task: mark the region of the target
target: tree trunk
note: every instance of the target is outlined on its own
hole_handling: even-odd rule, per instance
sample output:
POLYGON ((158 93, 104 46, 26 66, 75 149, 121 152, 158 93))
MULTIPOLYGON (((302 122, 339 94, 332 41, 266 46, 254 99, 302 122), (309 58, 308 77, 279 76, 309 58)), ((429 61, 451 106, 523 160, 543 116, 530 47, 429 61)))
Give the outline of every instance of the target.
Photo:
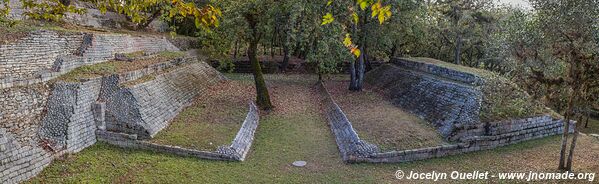
POLYGON ((352 91, 357 91, 358 87, 357 84, 358 86, 356 71, 356 61, 352 60, 351 60, 349 65, 350 77, 350 83, 349 90, 352 91))
MULTIPOLYGON (((363 82, 365 70, 365 64, 364 60, 365 54, 361 53, 359 58, 358 60, 357 67, 358 71, 357 72, 357 86, 356 91, 361 91, 363 88, 363 82)), ((362 47, 363 49, 363 46, 362 47)))
POLYGON ((461 55, 462 39, 462 35, 459 33, 457 33, 456 38, 456 46, 455 50, 454 57, 455 64, 460 65, 461 65, 461 55))
POLYGON ((559 167, 557 168, 560 170, 565 170, 565 157, 569 131, 570 125, 570 121, 573 105, 573 101, 574 95, 572 94, 569 98, 568 102, 568 106, 566 111, 565 118, 564 126, 562 136, 562 141, 560 151, 559 167))
POLYGON ((586 116, 585 124, 584 128, 588 128, 588 126, 590 115, 590 109, 588 109, 586 116))
POLYGON ((396 42, 395 44, 394 42, 393 45, 391 49, 390 56, 390 58, 392 58, 396 56, 397 46, 396 42))
POLYGON ((283 60, 282 65, 281 67, 282 71, 286 71, 287 68, 289 63, 290 55, 291 33, 292 35, 291 27, 295 24, 294 19, 291 18, 291 15, 287 15, 287 20, 283 33, 285 37, 284 43, 282 44, 283 48, 283 60))
POLYGON ((256 100, 257 106, 264 110, 271 110, 273 107, 271 103, 268 90, 266 86, 261 67, 259 62, 257 56, 258 43, 260 39, 260 34, 259 34, 256 26, 258 22, 255 18, 255 15, 251 14, 246 14, 245 17, 249 25, 251 31, 252 37, 249 44, 248 50, 248 56, 252 66, 253 70, 254 79, 256 90, 256 100))
MULTIPOLYGON (((576 145, 577 138, 579 133, 578 131, 577 124, 579 123, 575 124, 574 129, 573 137, 567 161, 566 168, 567 171, 572 171, 572 162, 575 149, 576 145)), ((582 120, 582 116, 580 116, 579 121, 580 123, 582 120)))

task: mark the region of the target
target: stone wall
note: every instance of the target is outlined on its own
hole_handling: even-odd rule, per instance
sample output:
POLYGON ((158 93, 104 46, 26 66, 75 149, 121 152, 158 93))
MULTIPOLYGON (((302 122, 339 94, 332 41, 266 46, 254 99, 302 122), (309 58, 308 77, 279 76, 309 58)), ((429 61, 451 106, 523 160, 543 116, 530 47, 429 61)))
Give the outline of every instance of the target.
POLYGON ((73 54, 79 47, 83 40, 83 33, 60 33, 53 31, 48 31, 42 30, 40 31, 32 31, 28 36, 13 43, 4 45, 0 45, 0 79, 13 78, 26 78, 40 75, 43 70, 49 70, 58 56, 73 54))
MULTIPOLYGON (((517 143, 528 140, 540 138, 553 135, 561 134, 563 130, 563 120, 553 118, 548 115, 523 119, 484 123, 475 124, 463 129, 468 131, 460 132, 460 141, 456 144, 446 145, 409 150, 398 151, 380 152, 376 145, 370 144, 360 139, 347 117, 331 97, 321 82, 321 89, 326 98, 323 103, 325 111, 324 111, 332 131, 335 136, 338 147, 344 161, 351 163, 359 162, 386 163, 406 162, 447 156, 482 150, 492 149, 498 147, 517 143)), ((575 122, 571 122, 571 127, 575 127, 575 122)), ((571 128, 570 132, 574 132, 571 128)))
POLYGON ((123 87, 118 84, 123 83, 118 76, 109 77, 104 79, 102 86, 102 94, 99 99, 106 103, 106 114, 105 118, 107 130, 132 134, 136 134, 143 139, 147 139, 152 137, 161 130, 167 126, 169 121, 173 118, 198 95, 205 92, 206 87, 224 79, 219 73, 203 62, 199 62, 178 68, 167 73, 156 76, 154 80, 140 84, 128 87, 123 87))
POLYGON ((50 164, 53 159, 55 154, 61 154, 59 153, 54 153, 44 150, 41 146, 22 144, 16 141, 15 135, 5 131, 6 130, 0 127, 0 183, 7 184, 18 183, 33 177, 42 171, 44 167, 50 164))
MULTIPOLYGON (((14 87, 3 89, 0 100, 2 104, 0 131, 0 183, 17 183, 28 179, 36 175, 55 158, 67 153, 76 153, 96 142, 98 126, 103 131, 104 116, 109 106, 105 101, 98 101, 106 87, 125 88, 129 90, 140 88, 133 93, 141 101, 133 106, 148 112, 140 117, 144 121, 165 123, 160 120, 166 121, 175 116, 177 111, 184 107, 186 102, 202 91, 208 81, 215 81, 222 80, 223 76, 203 62, 197 62, 194 57, 187 59, 177 59, 171 62, 156 64, 141 70, 117 75, 110 77, 87 79, 77 82, 55 82, 51 88, 45 83, 22 87, 14 87), (157 75, 156 79, 129 87, 118 84, 114 86, 103 86, 116 77, 120 83, 139 79, 145 75, 157 75), (145 90, 165 93, 152 93, 154 97, 140 97, 145 90)), ((153 130, 160 128, 148 127, 153 130)))
POLYGON ((244 161, 250 149, 254 139, 254 135, 259 123, 259 114, 258 110, 256 106, 253 102, 250 102, 248 112, 246 118, 236 136, 232 142, 230 146, 220 146, 217 151, 219 153, 230 155, 237 160, 244 161))
POLYGON ((360 139, 357 133, 353 128, 346 116, 338 105, 334 101, 322 82, 320 84, 321 91, 325 97, 322 102, 326 118, 327 118, 330 127, 334 135, 343 160, 347 161, 352 160, 356 158, 364 158, 372 156, 374 154, 379 152, 380 150, 377 145, 372 144, 360 139))
POLYGON ((245 120, 233 141, 232 141, 231 145, 220 146, 216 151, 206 151, 183 148, 177 146, 163 145, 142 140, 138 140, 138 136, 135 134, 129 134, 103 130, 99 129, 97 133, 98 140, 117 146, 124 148, 128 148, 146 150, 157 152, 204 159, 220 160, 239 161, 244 161, 250 149, 254 139, 254 135, 259 123, 259 117, 257 108, 253 102, 250 102, 248 113, 245 120))
MULTIPOLYGON (((153 53, 163 51, 178 51, 180 50, 167 39, 161 36, 138 36, 123 34, 86 33, 78 32, 61 32, 45 30, 32 31, 28 36, 13 43, 0 45, 0 88, 7 88, 15 86, 25 86, 50 80, 75 68, 81 66, 104 62, 113 59, 115 53, 128 53, 140 51, 144 51, 147 53, 153 53)), ((177 43, 186 47, 185 39, 180 39, 177 43)))
POLYGON ((88 81, 75 83, 65 82, 58 82, 54 85, 53 94, 48 101, 48 111, 42 123, 42 127, 40 131, 40 137, 45 138, 51 141, 53 149, 58 150, 66 149, 69 152, 77 152, 89 146, 93 145, 96 141, 94 133, 96 128, 92 106, 97 100, 99 95, 100 90, 101 78, 96 78, 88 81))
POLYGON ((37 84, 27 87, 17 87, 4 89, 0 89, 0 128, 4 128, 7 131, 17 136, 17 141, 24 144, 28 144, 28 140, 33 139, 36 135, 46 108, 47 101, 50 91, 50 87, 45 84, 37 84))
POLYGON ((376 88, 381 89, 383 93, 391 99, 394 104, 404 109, 413 113, 435 125, 443 136, 449 139, 453 139, 454 135, 457 131, 457 127, 477 124, 481 121, 479 114, 481 106, 482 94, 477 86, 481 84, 481 79, 471 74, 464 73, 432 65, 428 65, 409 61, 399 58, 391 59, 392 64, 386 64, 366 74, 365 80, 376 88))
MULTIPOLYGON (((352 161, 357 162, 388 163, 407 162, 447 156, 482 150, 486 150, 517 143, 529 140, 541 138, 549 136, 562 134, 564 120, 552 119, 548 121, 543 121, 547 119, 539 118, 544 120, 542 121, 534 122, 527 122, 533 124, 537 123, 546 124, 553 124, 558 125, 551 128, 543 127, 536 127, 528 129, 517 130, 510 133, 501 134, 489 136, 472 136, 463 138, 458 144, 447 145, 400 151, 393 151, 375 154, 367 158, 359 158, 352 161)), ((575 126, 575 122, 571 122, 571 127, 575 126)), ((572 128, 569 132, 573 132, 572 128)))

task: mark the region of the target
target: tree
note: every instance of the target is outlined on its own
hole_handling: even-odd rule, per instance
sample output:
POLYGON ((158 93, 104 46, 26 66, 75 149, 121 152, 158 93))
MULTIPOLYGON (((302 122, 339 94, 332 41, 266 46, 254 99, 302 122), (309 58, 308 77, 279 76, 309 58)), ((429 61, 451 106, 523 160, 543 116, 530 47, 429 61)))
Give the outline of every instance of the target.
MULTIPOLYGON (((237 35, 237 38, 231 38, 235 40, 242 40, 247 43, 247 56, 251 64, 256 90, 256 103, 262 110, 271 110, 273 106, 270 100, 270 96, 264 78, 261 65, 257 57, 258 53, 258 46, 267 32, 269 19, 273 17, 271 17, 268 10, 271 7, 275 7, 275 1, 269 0, 254 0, 244 1, 240 0, 236 1, 230 1, 224 0, 222 1, 215 1, 216 4, 223 8, 224 15, 224 19, 227 20, 226 25, 223 25, 225 29, 220 29, 218 34, 225 32, 237 35)), ((232 44, 229 44, 229 49, 232 48, 232 44)), ((227 42, 232 43, 232 41, 227 42)))
POLYGON ((581 102, 589 91, 596 83, 596 78, 591 74, 596 73, 596 69, 599 64, 598 60, 599 50, 599 40, 596 35, 597 30, 593 29, 593 25, 597 25, 599 20, 599 2, 595 0, 563 0, 555 1, 531 0, 532 5, 538 13, 536 18, 538 18, 538 29, 543 33, 543 37, 546 42, 540 48, 546 50, 550 55, 540 55, 538 51, 533 55, 538 60, 551 60, 559 63, 563 63, 566 67, 561 76, 554 77, 546 76, 543 70, 536 70, 532 68, 535 79, 544 83, 551 83, 557 85, 562 85, 567 88, 568 95, 565 113, 565 117, 564 130, 562 136, 559 165, 558 169, 563 170, 572 170, 572 159, 578 135, 577 127, 572 127, 575 129, 567 160, 566 159, 567 144, 570 127, 569 121, 575 117, 574 110, 581 102))
POLYGON ((9 5, 10 1, 11 0, 0 0, 0 25, 5 26, 7 26, 12 27, 9 25, 13 24, 7 18, 7 16, 10 12, 11 10, 9 5))
POLYGON ((70 1, 60 0, 40 0, 42 1, 34 0, 21 0, 23 5, 23 9, 25 9, 24 15, 30 18, 40 20, 57 21, 61 21, 66 14, 67 13, 85 14, 85 9, 75 7, 74 5, 70 5, 70 1))
POLYGON ((220 9, 208 4, 200 8, 193 2, 186 2, 183 0, 154 0, 150 1, 144 0, 129 0, 125 1, 119 0, 95 0, 95 2, 100 10, 100 11, 104 13, 109 10, 126 15, 129 20, 134 23, 137 23, 137 29, 142 29, 146 27, 155 19, 161 17, 168 20, 171 20, 175 18, 186 17, 194 17, 194 22, 196 27, 208 30, 210 27, 214 26, 218 27, 219 23, 219 18, 222 14, 220 9))
POLYGON ((451 24, 451 32, 455 33, 454 46, 454 55, 453 59, 455 64, 461 65, 463 41, 464 41, 464 35, 474 28, 474 26, 483 21, 488 21, 487 17, 484 16, 480 11, 491 6, 491 2, 487 0, 440 0, 442 1, 437 1, 438 7, 443 14, 450 20, 451 24))
MULTIPOLYGON (((351 27, 351 30, 345 30, 348 32, 343 40, 343 44, 350 50, 350 52, 356 56, 356 60, 350 60, 350 83, 349 90, 356 91, 362 90, 365 70, 365 60, 364 45, 366 45, 366 40, 369 39, 366 28, 369 18, 376 18, 381 25, 391 17, 391 5, 383 5, 382 1, 380 0, 376 2, 373 0, 356 0, 356 1, 345 6, 342 6, 343 8, 348 7, 344 12, 343 17, 347 18, 348 16, 350 21, 345 22, 347 27, 351 27), (354 44, 352 40, 352 35, 357 38, 358 44, 354 44)), ((326 25, 332 23, 335 19, 332 13, 329 12, 323 16, 322 25, 326 25)), ((346 3, 348 2, 328 0, 327 6, 331 6, 338 3, 346 3)))

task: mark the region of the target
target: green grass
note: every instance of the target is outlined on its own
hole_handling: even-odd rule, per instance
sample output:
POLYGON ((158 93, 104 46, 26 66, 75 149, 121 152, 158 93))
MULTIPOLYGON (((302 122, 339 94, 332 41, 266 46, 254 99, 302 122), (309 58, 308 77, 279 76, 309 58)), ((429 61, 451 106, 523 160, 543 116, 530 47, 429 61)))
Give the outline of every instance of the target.
POLYGON ((133 58, 140 57, 146 55, 145 51, 136 51, 138 52, 125 53, 124 56, 128 58, 133 58))
POLYGON ((105 63, 101 63, 90 65, 82 66, 70 71, 67 73, 57 78, 57 79, 61 81, 76 82, 80 79, 85 78, 92 78, 104 76, 116 73, 117 71, 118 63, 116 62, 103 62, 105 63))
MULTIPOLYGON (((503 172, 554 171, 556 159, 559 152, 559 135, 487 151, 483 151, 461 155, 402 164, 346 164, 342 162, 334 139, 326 121, 320 112, 318 102, 294 99, 311 94, 300 91, 293 93, 276 92, 283 86, 270 80, 271 84, 277 86, 270 91, 280 100, 286 99, 305 110, 288 113, 278 113, 277 111, 262 115, 250 153, 245 162, 229 162, 205 160, 143 151, 122 149, 100 143, 65 159, 56 161, 47 168, 37 177, 28 182, 33 183, 394 183, 403 182, 393 178, 396 170, 427 172, 450 172, 455 170, 465 172, 477 171, 503 172), (291 167, 291 163, 297 160, 306 160, 309 164, 303 168, 291 167)), ((599 148, 599 140, 582 137, 579 143, 575 168, 577 172, 592 171, 596 173, 599 163, 591 161, 592 157, 582 157, 590 160, 579 160, 579 157, 597 155, 599 148)), ((297 82, 292 85, 298 86, 311 87, 314 81, 297 82)), ((457 183, 470 182, 487 183, 485 181, 453 181, 457 183)), ((418 184, 423 181, 410 181, 418 184)), ((249 77, 239 76, 246 79, 249 77)))
MULTIPOLYGON (((144 51, 137 51, 139 52, 128 53, 126 54, 128 58, 134 58, 132 62, 126 61, 110 61, 89 65, 79 67, 72 70, 65 74, 58 77, 58 80, 72 82, 76 82, 80 79, 85 79, 106 76, 114 74, 137 70, 142 69, 150 65, 168 61, 177 58, 183 57, 185 54, 184 52, 176 51, 162 51, 157 53, 153 56, 146 58, 135 58, 144 55, 144 51)), ((151 76, 148 76, 141 79, 144 80, 151 79, 151 76)), ((165 70, 162 72, 167 72, 170 70, 165 70)))
POLYGON ((178 115, 168 128, 162 131, 154 138, 150 141, 163 144, 173 145, 202 150, 214 151, 218 146, 229 145, 234 138, 242 124, 247 112, 248 107, 241 105, 230 104, 228 107, 206 107, 201 104, 196 104, 187 108, 178 115), (208 118, 215 117, 225 117, 227 118, 215 121, 208 118))
POLYGON ((185 53, 180 51, 161 51, 155 54, 162 57, 163 57, 172 59, 181 57, 185 56, 185 53))

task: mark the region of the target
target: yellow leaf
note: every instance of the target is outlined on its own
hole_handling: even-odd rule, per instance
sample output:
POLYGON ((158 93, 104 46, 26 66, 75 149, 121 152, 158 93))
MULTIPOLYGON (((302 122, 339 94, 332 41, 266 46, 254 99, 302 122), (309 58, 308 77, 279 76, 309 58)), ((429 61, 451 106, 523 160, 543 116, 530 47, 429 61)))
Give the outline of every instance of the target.
POLYGON ((353 48, 351 49, 351 53, 352 53, 357 57, 359 57, 361 53, 361 51, 357 48, 353 48))
POLYGON ((358 0, 358 3, 361 9, 362 10, 364 10, 369 6, 370 2, 369 4, 368 0, 358 0))
POLYGON ((334 21, 334 18, 331 13, 327 13, 327 14, 323 16, 322 24, 320 25, 325 25, 330 23, 334 21))
POLYGON ((343 42, 344 46, 348 47, 352 45, 352 43, 351 38, 349 33, 347 34, 346 34, 343 42))
POLYGON ((357 13, 354 12, 352 15, 352 16, 354 23, 354 24, 358 24, 359 20, 359 15, 358 17, 357 13))
POLYGON ((331 5, 333 1, 332 0, 328 0, 327 5, 328 6, 330 6, 331 5))

